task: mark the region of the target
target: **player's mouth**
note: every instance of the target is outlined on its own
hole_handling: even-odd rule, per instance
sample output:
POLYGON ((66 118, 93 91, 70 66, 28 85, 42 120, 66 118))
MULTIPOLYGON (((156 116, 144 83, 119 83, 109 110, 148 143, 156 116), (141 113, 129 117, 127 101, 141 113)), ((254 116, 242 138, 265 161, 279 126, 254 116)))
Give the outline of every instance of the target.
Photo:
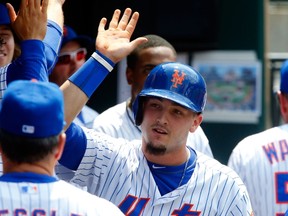
POLYGON ((5 52, 0 50, 0 57, 4 57, 8 54, 5 53, 3 53, 5 52))
POLYGON ((153 127, 152 129, 155 133, 162 134, 168 134, 167 130, 161 127, 153 127))

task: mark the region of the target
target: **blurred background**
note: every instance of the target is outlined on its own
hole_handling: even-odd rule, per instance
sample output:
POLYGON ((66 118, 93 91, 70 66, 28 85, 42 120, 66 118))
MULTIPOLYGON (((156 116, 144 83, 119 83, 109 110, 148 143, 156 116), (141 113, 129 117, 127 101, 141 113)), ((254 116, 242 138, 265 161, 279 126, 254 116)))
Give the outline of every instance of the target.
MULTIPOLYGON (((236 69, 243 68, 247 65, 260 65, 256 70, 254 79, 255 87, 254 99, 260 105, 252 108, 253 120, 241 120, 243 114, 247 113, 245 109, 235 111, 230 109, 231 115, 225 116, 226 109, 222 110, 213 110, 211 115, 219 116, 216 120, 210 117, 201 124, 208 138, 215 158, 226 164, 232 149, 240 140, 249 135, 281 123, 275 92, 278 88, 279 70, 283 61, 288 58, 288 0, 277 1, 273 0, 244 0, 240 1, 222 0, 179 0, 171 2, 162 0, 121 0, 89 1, 66 0, 64 6, 65 24, 74 28, 78 34, 84 34, 95 38, 97 34, 97 28, 101 17, 107 17, 109 21, 116 7, 123 11, 127 6, 140 13, 140 19, 133 38, 147 34, 157 34, 163 37, 173 44, 184 62, 192 65, 198 61, 208 64, 212 61, 224 65, 236 65, 236 69)), ((125 74, 123 62, 108 76, 89 100, 88 105, 99 112, 101 112, 123 100, 118 93, 123 90, 125 74)), ((11 2, 17 10, 20 0, 8 1, 1 2, 11 2)), ((225 80, 228 84, 234 81, 225 80)), ((235 88, 235 92, 229 93, 233 95, 237 93, 235 88)), ((246 76, 242 74, 242 78, 246 76)))

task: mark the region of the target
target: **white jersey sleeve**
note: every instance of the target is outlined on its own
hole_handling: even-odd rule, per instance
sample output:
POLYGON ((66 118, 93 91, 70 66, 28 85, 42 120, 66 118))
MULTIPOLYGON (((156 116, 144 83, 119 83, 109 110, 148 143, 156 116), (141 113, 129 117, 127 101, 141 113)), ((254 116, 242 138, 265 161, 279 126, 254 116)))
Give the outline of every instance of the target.
POLYGON ((188 183, 164 195, 161 195, 155 182, 144 155, 141 149, 141 140, 136 140, 132 142, 128 142, 123 139, 117 139, 109 137, 102 133, 98 133, 92 130, 85 130, 87 138, 87 149, 72 181, 73 182, 82 186, 87 186, 89 192, 96 195, 109 200, 120 208, 125 215, 199 215, 203 216, 218 215, 243 215, 248 216, 252 214, 252 209, 247 191, 245 186, 237 174, 230 168, 221 164, 216 160, 197 151, 197 158, 194 172, 188 183))
POLYGON ((288 198, 287 194, 288 174, 288 125, 282 125, 284 126, 272 128, 260 133, 249 136, 240 141, 233 150, 228 161, 228 166, 235 170, 241 178, 246 186, 251 199, 251 202, 256 216, 271 215, 284 215, 284 214, 288 208, 288 198))
POLYGON ((47 183, 7 182, 0 180, 0 209, 1 215, 70 215, 102 216, 113 215, 122 216, 123 214, 117 206, 108 201, 90 194, 63 181, 59 181, 47 183))

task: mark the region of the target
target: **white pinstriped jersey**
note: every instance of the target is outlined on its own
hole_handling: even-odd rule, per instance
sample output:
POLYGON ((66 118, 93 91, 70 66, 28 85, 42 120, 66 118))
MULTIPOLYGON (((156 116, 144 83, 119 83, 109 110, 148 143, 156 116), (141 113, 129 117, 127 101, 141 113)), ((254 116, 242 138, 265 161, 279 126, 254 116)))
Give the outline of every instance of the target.
POLYGON ((0 104, 1 102, 3 97, 4 91, 5 91, 7 87, 6 78, 7 73, 7 69, 9 65, 9 64, 3 67, 0 67, 0 104))
POLYGON ((92 128, 93 126, 93 122, 95 118, 99 115, 95 110, 86 105, 85 104, 81 111, 78 115, 73 121, 75 123, 81 126, 84 126, 88 128, 92 128))
POLYGON ((254 212, 256 216, 284 216, 284 214, 288 208, 288 187, 287 189, 288 181, 288 125, 284 125, 279 127, 275 127, 254 135, 249 136, 240 141, 233 151, 229 158, 228 165, 236 171, 243 181, 246 186, 251 199, 254 212))
MULTIPOLYGON (((93 128, 97 131, 102 132, 116 138, 123 138, 131 141, 135 139, 142 139, 141 134, 141 129, 135 125, 134 119, 134 115, 131 109, 127 108, 125 101, 121 103, 116 105, 108 109, 96 117, 93 124, 93 128)), ((210 147, 209 142, 201 127, 199 126, 195 133, 189 133, 187 145, 192 147, 192 148, 201 152, 213 158, 213 155, 210 147)))
POLYGON ((100 196, 111 201, 119 207, 125 215, 162 216, 175 215, 199 215, 203 216, 220 215, 251 215, 252 209, 245 185, 234 171, 228 167, 221 164, 216 160, 197 151, 197 157, 196 166, 191 178, 187 183, 177 189, 162 196, 161 195, 151 173, 146 160, 141 150, 141 141, 139 140, 128 142, 123 139, 117 139, 109 137, 102 133, 98 133, 92 130, 85 129, 87 140, 87 149, 72 181, 83 186, 87 185, 90 193, 100 196))
POLYGON ((16 182, 8 182, 0 181, 0 215, 9 215, 20 216, 24 215, 61 216, 66 216, 70 215, 77 216, 101 216, 116 215, 118 216, 123 215, 121 211, 115 205, 108 201, 90 194, 77 188, 62 180, 49 183, 38 183, 16 182))

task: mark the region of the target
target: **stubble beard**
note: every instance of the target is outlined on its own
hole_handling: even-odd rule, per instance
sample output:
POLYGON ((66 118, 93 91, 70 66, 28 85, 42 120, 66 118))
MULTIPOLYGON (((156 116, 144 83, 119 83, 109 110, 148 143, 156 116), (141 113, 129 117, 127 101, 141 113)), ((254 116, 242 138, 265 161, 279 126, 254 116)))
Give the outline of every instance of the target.
POLYGON ((164 155, 166 151, 166 147, 163 145, 159 146, 155 146, 152 142, 148 142, 146 146, 146 150, 149 154, 156 155, 164 155))

